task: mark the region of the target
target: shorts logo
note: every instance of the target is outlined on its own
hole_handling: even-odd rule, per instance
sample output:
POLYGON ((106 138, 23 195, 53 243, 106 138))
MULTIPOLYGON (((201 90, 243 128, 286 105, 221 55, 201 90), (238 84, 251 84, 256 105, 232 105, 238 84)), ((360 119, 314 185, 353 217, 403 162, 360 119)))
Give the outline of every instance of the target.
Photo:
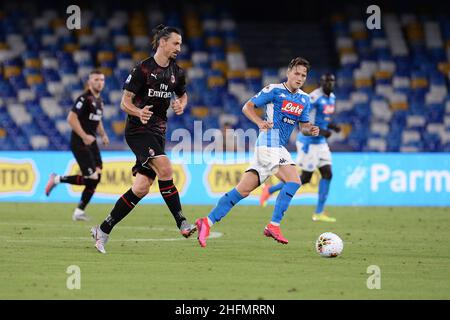
POLYGON ((151 157, 155 156, 155 151, 151 148, 149 148, 149 154, 151 157))
POLYGON ((299 116, 301 115, 304 108, 304 106, 303 105, 292 102, 291 101, 283 100, 283 102, 281 110, 282 112, 297 116, 299 116))
POLYGON ((282 157, 279 161, 279 164, 282 164, 287 162, 287 160, 283 158, 282 157))

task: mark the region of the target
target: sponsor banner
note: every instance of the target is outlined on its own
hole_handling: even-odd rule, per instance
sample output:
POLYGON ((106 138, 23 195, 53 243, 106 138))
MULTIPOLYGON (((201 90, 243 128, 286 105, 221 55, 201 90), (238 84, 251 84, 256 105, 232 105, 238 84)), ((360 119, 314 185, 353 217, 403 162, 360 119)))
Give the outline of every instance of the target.
MULTIPOLYGON (((205 171, 205 175, 204 184, 208 193, 212 197, 220 197, 225 193, 229 191, 237 185, 250 164, 248 163, 241 163, 237 164, 214 164, 208 165, 205 171)), ((303 186, 297 192, 298 195, 309 196, 316 196, 318 191, 318 182, 320 177, 320 173, 317 169, 313 174, 313 175, 310 183, 303 186)), ((249 197, 249 199, 257 198, 261 195, 262 187, 258 187, 249 197)), ((272 176, 265 182, 272 185, 280 182, 280 180, 274 176, 272 176)), ((299 176, 302 169, 298 168, 299 176)), ((279 193, 274 193, 274 197, 279 193)))
POLYGON ((393 205, 416 206, 450 206, 450 153, 422 153, 410 154, 388 153, 367 153, 359 154, 347 153, 343 154, 335 153, 333 157, 333 181, 331 186, 330 203, 341 205, 393 205))
POLYGON ((39 181, 39 173, 33 160, 29 158, 23 158, 19 159, 3 157, 0 156, 0 197, 7 197, 13 195, 19 195, 30 196, 34 194, 36 186, 39 181))
MULTIPOLYGON (((420 206, 450 206, 450 154, 438 153, 407 154, 393 153, 333 153, 333 177, 328 198, 329 205, 420 206)), ((79 174, 79 169, 71 152, 0 152, 0 201, 55 202, 78 202, 84 186, 75 186, 67 184, 58 185, 49 197, 45 196, 44 192, 48 177, 53 172, 66 175, 79 174)), ((174 181, 180 193, 183 204, 193 204, 214 205, 223 194, 235 187, 249 165, 251 155, 230 153, 216 162, 209 159, 208 163, 191 163, 185 159, 201 158, 201 154, 182 158, 173 157, 174 181)), ((130 152, 102 151, 102 157, 104 166, 101 181, 92 200, 93 203, 114 203, 118 197, 129 189, 134 180, 131 171, 136 157, 130 152)), ((292 205, 316 204, 320 174, 316 169, 310 183, 302 186, 293 199, 292 205)), ((156 180, 149 193, 141 202, 163 204, 156 180)), ((242 204, 258 205, 261 191, 260 186, 247 198, 243 200, 242 204)), ((275 176, 267 181, 273 184, 280 182, 275 176)), ((269 204, 275 204, 276 194, 269 199, 269 204)))
MULTIPOLYGON (((135 159, 119 158, 114 158, 108 157, 103 159, 103 165, 100 183, 97 186, 95 196, 103 198, 112 198, 116 199, 130 188, 136 178, 131 175, 131 169, 135 163, 135 159)), ((183 195, 187 189, 188 174, 183 164, 174 163, 172 167, 173 169, 173 180, 180 194, 183 195)), ((67 169, 65 175, 80 175, 81 172, 75 160, 71 160, 67 169)), ((80 196, 85 186, 65 184, 66 185, 71 196, 80 196)), ((155 197, 160 195, 157 180, 151 187, 147 197, 155 197)))

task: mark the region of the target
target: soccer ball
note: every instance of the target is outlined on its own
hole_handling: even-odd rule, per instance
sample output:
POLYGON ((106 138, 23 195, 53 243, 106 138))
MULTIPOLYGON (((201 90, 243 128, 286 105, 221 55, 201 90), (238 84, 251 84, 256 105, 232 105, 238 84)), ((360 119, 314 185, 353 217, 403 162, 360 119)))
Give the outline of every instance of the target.
POLYGON ((336 257, 342 253, 343 247, 343 242, 341 238, 335 234, 330 232, 325 232, 319 236, 315 244, 316 252, 320 254, 323 257, 336 257))

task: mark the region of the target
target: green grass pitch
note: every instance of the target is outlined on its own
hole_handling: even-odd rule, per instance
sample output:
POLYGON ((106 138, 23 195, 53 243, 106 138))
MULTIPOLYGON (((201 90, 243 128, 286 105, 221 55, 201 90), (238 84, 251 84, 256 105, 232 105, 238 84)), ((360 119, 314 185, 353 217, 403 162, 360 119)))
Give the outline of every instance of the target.
MULTIPOLYGON (((0 299, 286 299, 290 300, 307 299, 450 299, 450 208, 331 207, 327 210, 339 220, 333 224, 311 221, 312 207, 294 206, 289 209, 282 224, 283 233, 290 241, 288 245, 283 245, 263 236, 263 228, 270 218, 272 207, 238 206, 223 220, 211 229, 220 237, 210 239, 206 248, 199 247, 196 237, 185 239, 179 235, 169 212, 164 205, 140 205, 113 230, 105 256, 97 252, 89 235, 90 226, 101 222, 113 205, 90 204, 87 211, 94 220, 90 222, 73 222, 70 217, 75 204, 48 204, 0 203, 0 280, 0 299), (344 250, 341 256, 329 259, 320 257, 314 250, 314 242, 318 235, 327 231, 336 232, 344 241, 344 250), (81 288, 69 290, 66 285, 68 277, 67 268, 72 265, 79 266, 81 274, 81 288), (370 265, 379 266, 381 274, 381 289, 368 289, 367 280, 373 274, 366 272, 370 265)), ((208 213, 211 206, 184 206, 184 213, 191 221, 208 213)))

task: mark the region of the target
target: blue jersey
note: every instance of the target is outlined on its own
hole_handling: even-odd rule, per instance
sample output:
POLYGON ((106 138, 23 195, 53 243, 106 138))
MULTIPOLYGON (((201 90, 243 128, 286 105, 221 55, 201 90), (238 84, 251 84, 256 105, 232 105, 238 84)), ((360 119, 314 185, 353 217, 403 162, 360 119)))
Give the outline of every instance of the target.
MULTIPOLYGON (((311 111, 314 110, 315 114, 314 125, 322 129, 328 130, 328 125, 331 121, 333 115, 335 111, 335 103, 336 99, 334 94, 332 93, 328 96, 324 94, 322 88, 319 88, 310 93, 311 105, 311 111)), ((297 140, 305 145, 312 144, 318 144, 327 143, 325 136, 305 136, 300 132, 298 132, 297 140)))
POLYGON ((265 120, 273 123, 273 128, 268 130, 260 131, 256 144, 257 146, 280 147, 287 145, 291 134, 293 130, 299 122, 309 122, 310 98, 308 94, 298 88, 297 92, 292 93, 284 84, 270 84, 264 88, 250 100, 257 107, 265 107, 265 120))

